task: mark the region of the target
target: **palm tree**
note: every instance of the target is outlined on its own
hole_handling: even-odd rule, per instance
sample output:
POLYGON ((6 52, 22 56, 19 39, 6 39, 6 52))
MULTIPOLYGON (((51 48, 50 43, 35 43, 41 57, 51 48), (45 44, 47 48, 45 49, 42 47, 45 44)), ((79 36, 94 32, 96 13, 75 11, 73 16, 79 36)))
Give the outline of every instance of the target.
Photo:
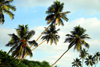
POLYGON ((76 66, 77 67, 81 66, 81 62, 80 59, 76 58, 77 59, 73 59, 75 60, 71 63, 73 64, 72 67, 74 66, 75 67, 76 66))
MULTIPOLYGON (((66 18, 66 14, 69 13, 70 13, 70 11, 62 12, 64 3, 59 4, 61 3, 60 2, 56 0, 56 2, 54 2, 54 4, 50 6, 46 12, 48 14, 49 14, 46 18, 47 22, 48 20, 47 24, 50 24, 42 33, 36 40, 36 43, 44 33, 50 26, 51 28, 51 25, 54 25, 52 24, 58 25, 56 24, 61 25, 63 26, 64 24, 62 20, 63 19, 67 21, 68 21, 68 18, 66 18), (57 19, 57 23, 55 24, 55 23, 57 19), (49 23, 51 22, 51 24, 49 23), (62 18, 62 19, 61 20, 61 18, 62 18)), ((30 48, 33 46, 32 44, 30 48)), ((26 55, 26 54, 25 53, 25 55, 26 55)))
POLYGON ((95 65, 95 62, 92 55, 89 55, 88 58, 86 58, 85 62, 87 66, 91 67, 89 66, 91 65, 92 67, 94 63, 95 65))
POLYGON ((73 48, 79 51, 81 50, 83 44, 84 46, 85 44, 85 47, 89 48, 89 44, 85 42, 84 38, 85 39, 90 39, 90 37, 88 37, 88 34, 83 34, 87 31, 83 28, 79 26, 81 25, 74 27, 74 30, 70 32, 72 33, 70 34, 65 35, 67 36, 67 37, 64 42, 69 42, 70 43, 67 50, 65 51, 55 63, 51 65, 51 67, 57 63, 69 49, 73 46, 75 47, 73 48))
POLYGON ((47 22, 48 20, 47 24, 51 24, 49 23, 53 24, 62 25, 63 27, 64 24, 62 20, 62 19, 66 21, 68 21, 68 18, 66 16, 67 13, 70 13, 70 11, 62 12, 64 3, 60 3, 60 2, 56 0, 56 2, 53 2, 55 3, 51 5, 46 12, 48 15, 46 18, 47 22), (57 22, 57 23, 56 24, 56 22, 57 22))
POLYGON ((18 29, 16 29, 17 35, 13 33, 14 34, 10 34, 8 35, 12 37, 10 41, 9 41, 7 45, 6 43, 6 46, 10 46, 13 47, 9 50, 8 55, 11 51, 12 54, 11 55, 16 58, 20 57, 19 58, 19 59, 24 58, 25 53, 26 53, 31 57, 32 57, 32 53, 31 50, 28 45, 28 44, 32 45, 33 43, 35 47, 36 46, 39 45, 34 41, 36 40, 30 41, 29 40, 35 33, 35 31, 34 30, 28 31, 28 29, 27 25, 23 26, 25 25, 19 25, 18 29))
POLYGON ((95 62, 95 67, 96 67, 96 66, 98 62, 99 60, 100 62, 100 52, 96 52, 93 58, 94 58, 95 62))
MULTIPOLYGON (((69 13, 70 13, 70 11, 62 12, 64 3, 60 3, 60 2, 56 0, 56 2, 54 2, 54 4, 50 6, 46 12, 48 14, 49 14, 46 18, 47 22, 48 20, 47 24, 50 24, 42 33, 36 40, 36 43, 39 39, 50 26, 51 28, 52 23, 53 24, 57 25, 55 23, 57 19, 57 24, 59 25, 61 25, 59 24, 64 25, 63 21, 61 20, 64 19, 64 20, 68 21, 68 18, 66 18, 66 14, 69 13), (50 23, 51 21, 51 25, 50 23), (62 18, 62 19, 61 19, 61 18, 62 18)), ((30 47, 31 48, 33 45, 30 47)))
POLYGON ((5 22, 4 13, 8 14, 12 20, 13 18, 14 20, 14 14, 9 10, 15 11, 16 10, 15 6, 10 5, 11 2, 13 2, 13 0, 0 0, 0 23, 4 24, 3 23, 5 22))
POLYGON ((83 63, 86 56, 88 55, 87 50, 86 51, 83 47, 83 50, 80 51, 80 55, 79 56, 81 57, 82 61, 82 67, 83 67, 83 63))
MULTIPOLYGON (((38 46, 31 50, 32 52, 34 50, 39 46, 46 41, 47 41, 47 44, 50 40, 50 44, 53 44, 53 41, 56 45, 60 37, 61 36, 57 35, 57 34, 60 29, 55 30, 57 29, 53 26, 55 25, 51 25, 51 27, 47 30, 44 32, 44 37, 43 35, 41 39, 43 39, 43 43, 42 41, 38 46)), ((27 56, 26 54, 25 59, 27 56)))
POLYGON ((52 43, 53 45, 53 41, 56 45, 58 40, 59 40, 60 36, 58 35, 57 34, 60 29, 54 30, 56 29, 53 24, 45 33, 44 31, 44 37, 43 35, 41 39, 46 40, 48 44, 49 40, 51 45, 52 43))

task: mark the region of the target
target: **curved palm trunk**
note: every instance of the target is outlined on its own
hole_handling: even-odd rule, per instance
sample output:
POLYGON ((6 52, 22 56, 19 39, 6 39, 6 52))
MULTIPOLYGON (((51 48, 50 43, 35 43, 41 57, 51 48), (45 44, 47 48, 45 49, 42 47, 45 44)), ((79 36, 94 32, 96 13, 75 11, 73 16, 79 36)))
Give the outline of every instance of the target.
POLYGON ((68 53, 68 51, 70 48, 64 52, 57 60, 57 61, 50 66, 51 67, 55 65, 64 55, 67 51, 68 53))
MULTIPOLYGON (((37 47, 40 46, 41 44, 44 43, 46 40, 42 41, 39 45, 30 51, 31 51, 35 50, 37 47)), ((25 57, 20 60, 18 64, 22 61, 23 59, 27 57, 27 53, 25 53, 25 55, 24 55, 25 57), (25 56, 26 55, 26 56, 25 56)))

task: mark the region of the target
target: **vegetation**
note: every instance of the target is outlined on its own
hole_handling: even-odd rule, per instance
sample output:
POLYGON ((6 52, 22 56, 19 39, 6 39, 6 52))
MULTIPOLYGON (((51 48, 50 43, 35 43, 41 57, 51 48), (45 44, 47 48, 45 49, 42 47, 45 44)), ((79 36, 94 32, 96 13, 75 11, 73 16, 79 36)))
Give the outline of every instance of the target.
POLYGON ((15 58, 11 56, 10 56, 4 51, 0 50, 0 67, 46 67, 50 67, 49 63, 45 61, 41 62, 37 61, 30 61, 26 59, 22 60, 23 61, 18 64, 19 60, 20 59, 16 59, 8 66, 9 62, 13 60, 15 58))
POLYGON ((25 53, 26 53, 31 57, 32 57, 32 53, 30 48, 29 48, 28 44, 32 45, 33 43, 36 47, 38 44, 34 41, 36 40, 28 41, 35 33, 35 31, 31 30, 32 31, 28 31, 28 29, 27 25, 23 26, 25 25, 19 25, 18 29, 16 29, 17 34, 16 36, 13 32, 13 34, 10 34, 8 35, 12 37, 8 44, 6 44, 6 46, 10 46, 13 47, 9 50, 8 55, 11 51, 12 52, 12 56, 16 58, 20 58, 18 59, 24 58, 25 53))
POLYGON ((4 13, 8 14, 12 20, 13 18, 14 20, 14 14, 9 10, 15 11, 16 10, 15 6, 10 5, 11 2, 13 2, 13 0, 0 0, 0 23, 2 23, 2 25, 5 21, 4 13))
POLYGON ((92 55, 86 52, 88 51, 84 49, 83 48, 80 52, 80 56, 79 54, 80 59, 76 58, 76 61, 75 59, 73 63, 72 61, 72 66, 80 67, 78 66, 84 67, 83 64, 84 62, 87 66, 91 67, 89 66, 93 67, 91 66, 95 67, 93 66, 97 67, 95 66, 97 65, 99 60, 100 60, 100 52, 97 52, 93 55, 92 55), (84 61, 85 59, 85 63, 84 61), (81 61, 81 59, 82 59, 82 60, 81 61))
MULTIPOLYGON (((36 40, 29 41, 29 40, 35 33, 35 31, 33 30, 29 31, 27 25, 19 25, 17 29, 16 30, 17 34, 13 33, 14 34, 9 34, 10 37, 11 35, 11 39, 6 45, 6 46, 10 46, 11 48, 8 53, 4 52, 5 51, 0 50, 0 67, 52 67, 65 55, 63 54, 67 53, 73 46, 75 51, 76 50, 81 53, 79 55, 80 59, 76 58, 72 63, 72 67, 74 66, 79 67, 83 67, 83 65, 84 61, 87 66, 91 66, 95 65, 95 67, 96 67, 96 64, 97 66, 99 59, 100 61, 100 52, 97 52, 93 55, 89 55, 91 54, 87 53, 87 50, 83 49, 82 50, 83 45, 87 48, 89 48, 89 44, 87 43, 85 39, 89 39, 91 38, 87 35, 89 34, 85 34, 86 30, 87 29, 85 29, 79 25, 74 27, 73 29, 74 30, 69 33, 71 34, 65 34, 66 38, 64 42, 65 43, 67 43, 68 41, 69 45, 67 49, 54 63, 50 66, 48 62, 44 61, 43 62, 35 61, 30 61, 24 58, 28 57, 27 56, 28 54, 31 58, 33 54, 32 51, 38 47, 40 45, 46 41, 47 41, 47 45, 49 41, 51 45, 54 43, 57 45, 57 43, 59 40, 60 36, 58 34, 59 29, 56 30, 56 25, 60 26, 60 25, 64 26, 63 20, 66 20, 64 21, 68 22, 68 17, 67 19, 66 14, 70 13, 70 11, 62 12, 63 11, 64 3, 60 3, 62 2, 56 0, 48 9, 46 12, 46 14, 48 14, 45 20, 46 20, 48 25, 50 26, 46 27, 45 28, 45 29, 41 34, 36 40), (43 41, 44 42, 42 42, 38 45, 37 41, 40 39, 40 36, 43 41), (35 48, 31 50, 31 48, 33 45, 36 46, 35 48), (9 55, 11 52, 11 56, 9 55), (20 62, 21 61, 23 62, 20 62), (21 63, 18 63, 19 62, 21 63)), ((11 2, 13 2, 13 0, 0 0, 0 23, 2 23, 2 25, 5 21, 4 17, 4 13, 6 13, 11 17, 9 18, 14 19, 14 15, 10 10, 14 11, 16 10, 15 6, 10 5, 11 2)), ((57 67, 56 65, 55 67, 57 67)))
POLYGON ((85 47, 89 48, 89 44, 87 42, 86 43, 84 39, 89 39, 91 38, 87 36, 89 35, 85 34, 86 30, 83 28, 79 26, 81 25, 74 27, 73 31, 71 31, 71 34, 68 34, 66 35, 67 37, 64 42, 69 42, 70 43, 67 50, 59 57, 55 63, 51 65, 51 67, 57 63, 63 56, 67 51, 68 53, 69 48, 70 49, 73 45, 75 50, 76 49, 78 51, 80 51, 82 49, 82 45, 85 45, 85 47))

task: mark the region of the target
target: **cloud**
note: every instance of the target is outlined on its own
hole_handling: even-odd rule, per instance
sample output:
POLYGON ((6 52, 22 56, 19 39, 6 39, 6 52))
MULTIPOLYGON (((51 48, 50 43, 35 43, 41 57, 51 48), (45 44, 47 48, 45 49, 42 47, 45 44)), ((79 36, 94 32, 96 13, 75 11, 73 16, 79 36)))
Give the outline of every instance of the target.
MULTIPOLYGON (((57 0, 63 2, 64 2, 65 6, 64 4, 64 11, 67 11, 65 10, 69 11, 73 12, 72 13, 80 10, 85 11, 86 14, 95 15, 93 14, 100 13, 100 7, 99 9, 100 4, 100 0, 57 0)), ((37 6, 41 6, 48 7, 52 4, 54 4, 52 3, 56 0, 24 0, 26 1, 22 0, 16 0, 14 1, 16 6, 20 6, 25 8, 29 8, 32 7, 30 8, 37 6)))
MULTIPOLYGON (((60 28, 60 31, 57 33, 60 35, 60 39, 58 43, 56 44, 58 45, 52 44, 53 45, 47 44, 47 42, 44 43, 36 49, 34 49, 36 50, 32 52, 36 53, 34 55, 36 56, 34 56, 30 59, 41 61, 45 60, 49 62, 51 64, 52 64, 60 57, 63 52, 67 50, 68 46, 69 43, 64 43, 64 41, 66 37, 66 36, 64 35, 69 34, 71 33, 69 32, 73 30, 73 27, 80 25, 82 27, 87 30, 86 33, 87 34, 92 38, 88 40, 85 41, 88 42, 90 44, 89 53, 93 54, 95 52, 100 49, 99 46, 100 48, 100 42, 99 44, 100 38, 99 33, 100 35, 100 30, 98 30, 100 26, 100 20, 98 20, 98 19, 94 17, 95 18, 87 18, 89 19, 79 18, 74 20, 70 22, 66 22, 63 24, 65 24, 62 28, 62 26, 57 27, 57 29, 60 28)), ((73 50, 73 47, 72 47, 57 64, 57 65, 63 67, 61 66, 65 67, 64 66, 70 67, 71 63, 73 60, 74 59, 79 56, 79 53, 78 52, 73 50)), ((1 44, 5 44, 5 42, 8 42, 10 38, 8 38, 10 37, 6 34, 15 32, 14 29, 0 28, 1 32, 0 33, 0 44, 3 43, 1 44)), ((44 26, 40 26, 38 27, 31 28, 31 30, 35 30, 36 32, 36 34, 30 39, 35 39, 35 41, 44 29, 44 26)), ((36 42, 40 43, 43 41, 41 39, 38 41, 36 42)), ((33 46, 32 49, 34 48, 33 46)), ((5 50, 7 50, 6 48, 5 50)))
MULTIPOLYGON (((65 38, 67 38, 64 36, 74 29, 72 28, 79 25, 82 27, 87 30, 86 33, 87 34, 92 38, 88 40, 85 41, 88 42, 90 44, 89 53, 93 54, 94 53, 98 51, 96 50, 99 50, 100 43, 99 45, 100 38, 99 33, 100 35, 100 30, 98 30, 100 25, 100 20, 98 20, 98 19, 94 17, 95 18, 90 18, 86 19, 82 18, 79 18, 70 22, 65 23, 67 22, 64 23, 66 24, 62 27, 63 26, 56 27, 61 29, 60 30, 58 34, 59 34, 61 38, 60 39, 57 45, 53 44, 51 45, 46 43, 46 42, 44 43, 35 50, 38 52, 43 51, 43 55, 44 53, 46 56, 46 52, 48 55, 48 53, 52 56, 49 56, 41 59, 43 59, 47 61, 51 64, 57 60, 61 55, 64 51, 66 51, 68 47, 68 43, 64 43, 65 38)), ((69 53, 66 53, 62 59, 56 64, 59 66, 63 65, 61 66, 67 66, 71 65, 71 63, 73 60, 74 59, 79 56, 78 52, 73 50, 73 48, 70 48, 72 49, 67 52, 69 53)), ((34 29, 37 30, 39 32, 38 35, 40 34, 40 31, 45 30, 41 27, 38 27, 34 29)), ((39 41, 39 43, 43 41, 39 40, 38 43, 39 41)), ((38 37, 37 34, 36 36, 38 37)))
POLYGON ((1 47, 9 42, 7 41, 10 40, 10 36, 8 34, 16 33, 15 32, 15 30, 13 29, 1 28, 0 29, 0 45, 1 47))

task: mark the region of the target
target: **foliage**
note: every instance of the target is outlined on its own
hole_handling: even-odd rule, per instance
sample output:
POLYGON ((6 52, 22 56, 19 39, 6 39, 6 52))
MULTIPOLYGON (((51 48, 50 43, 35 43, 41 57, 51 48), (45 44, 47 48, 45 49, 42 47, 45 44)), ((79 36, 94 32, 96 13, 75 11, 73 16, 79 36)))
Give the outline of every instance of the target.
POLYGON ((51 27, 45 32, 44 33, 44 37, 43 35, 41 39, 46 40, 47 40, 47 44, 50 40, 50 44, 53 44, 53 41, 56 45, 59 40, 60 36, 58 35, 57 34, 60 29, 57 29, 56 31, 56 27, 53 26, 55 25, 51 25, 51 27))
POLYGON ((27 59, 22 60, 22 63, 21 61, 18 65, 19 59, 15 59, 9 66, 7 66, 10 61, 11 61, 15 58, 11 56, 9 56, 5 51, 1 51, 0 49, 0 61, 1 59, 0 67, 46 67, 50 67, 49 63, 45 61, 41 62, 37 61, 33 61, 25 60, 27 59), (6 66, 5 66, 5 65, 6 65, 6 66))
POLYGON ((46 18, 47 22, 48 20, 47 24, 55 24, 64 26, 64 24, 62 20, 62 19, 66 21, 68 21, 68 18, 66 16, 67 13, 70 13, 70 11, 62 12, 64 3, 60 3, 59 1, 55 1, 54 4, 51 5, 46 12, 48 15, 46 18), (57 24, 56 22, 57 20, 57 24))
POLYGON ((13 47, 9 51, 8 53, 10 53, 11 51, 13 57, 16 57, 20 59, 24 57, 25 53, 27 53, 27 55, 29 55, 30 57, 32 57, 32 52, 31 52, 31 49, 29 48, 29 45, 31 45, 34 44, 34 46, 37 46, 38 44, 35 42, 35 40, 29 41, 30 38, 35 34, 35 31, 34 30, 28 31, 28 26, 26 25, 24 26, 24 25, 19 25, 18 29, 16 29, 17 35, 13 33, 13 34, 9 34, 9 36, 11 36, 11 40, 8 42, 8 44, 6 44, 6 46, 10 46, 13 47), (28 44, 30 44, 28 45, 28 44))
POLYGON ((80 59, 76 58, 77 59, 73 59, 75 60, 71 63, 73 64, 72 67, 75 66, 79 67, 80 65, 81 67, 81 63, 80 59))
POLYGON ((14 14, 10 11, 13 10, 11 11, 16 11, 16 9, 14 5, 13 7, 10 3, 14 1, 12 0, 0 0, 0 23, 4 24, 3 23, 5 22, 4 13, 8 14, 12 20, 13 18, 14 20, 14 14))
POLYGON ((89 39, 91 38, 87 36, 89 35, 84 33, 87 31, 82 27, 81 28, 79 24, 78 26, 74 27, 73 31, 69 32, 72 34, 66 34, 67 38, 66 37, 65 42, 69 42, 70 43, 68 47, 69 50, 73 45, 75 50, 76 49, 78 51, 80 51, 81 50, 83 45, 88 48, 89 48, 89 44, 85 41, 85 39, 89 39))

